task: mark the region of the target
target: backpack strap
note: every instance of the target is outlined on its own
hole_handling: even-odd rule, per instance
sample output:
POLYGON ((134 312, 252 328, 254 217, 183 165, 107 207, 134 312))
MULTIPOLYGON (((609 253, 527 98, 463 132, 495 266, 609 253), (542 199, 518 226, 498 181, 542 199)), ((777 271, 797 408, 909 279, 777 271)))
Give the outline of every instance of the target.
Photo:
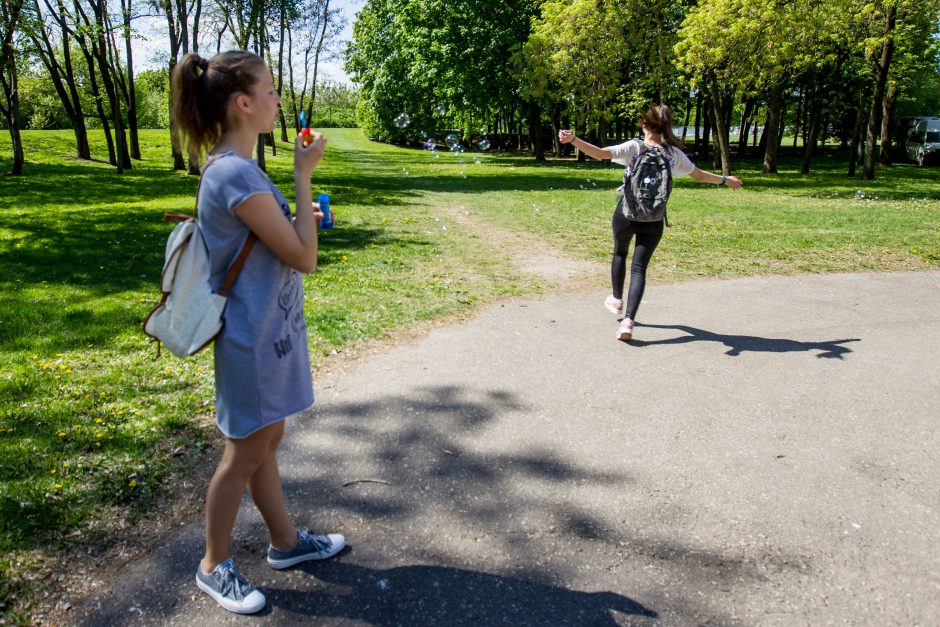
POLYGON ((219 295, 227 297, 231 289, 235 283, 257 238, 254 232, 250 232, 240 252, 236 258, 217 292, 219 295))
MULTIPOLYGON (((249 234, 239 253, 233 262, 217 292, 221 296, 227 297, 235 283, 246 261, 249 254, 257 239, 255 233, 249 230, 249 234)), ((222 155, 217 155, 208 158, 202 169, 199 184, 197 185, 196 198, 196 214, 198 217, 198 202, 199 190, 205 173, 211 165, 219 159, 222 155)))

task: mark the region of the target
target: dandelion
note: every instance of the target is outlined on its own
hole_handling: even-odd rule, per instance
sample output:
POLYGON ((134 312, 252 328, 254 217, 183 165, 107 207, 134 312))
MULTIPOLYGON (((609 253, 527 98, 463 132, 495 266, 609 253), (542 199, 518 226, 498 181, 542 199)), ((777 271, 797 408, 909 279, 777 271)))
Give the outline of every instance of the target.
POLYGON ((104 437, 106 435, 102 432, 96 432, 95 436, 99 439, 104 437))
POLYGON ((135 480, 134 481, 133 479, 129 481, 128 485, 132 488, 136 487, 137 484, 135 480))
POLYGON ((99 418, 96 418, 95 421, 96 424, 101 424, 104 422, 103 419, 99 418))
POLYGON ((53 469, 50 470, 50 474, 55 475, 57 472, 57 470, 53 468, 53 469))
POLYGON ((56 483, 55 485, 54 483, 54 488, 57 490, 62 488, 62 484, 58 483, 56 483))

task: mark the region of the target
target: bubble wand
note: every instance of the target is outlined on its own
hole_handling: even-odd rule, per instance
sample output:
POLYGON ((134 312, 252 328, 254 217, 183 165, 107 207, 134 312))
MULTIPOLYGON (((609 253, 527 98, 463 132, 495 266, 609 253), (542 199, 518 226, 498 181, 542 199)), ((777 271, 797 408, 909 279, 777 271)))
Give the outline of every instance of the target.
POLYGON ((311 129, 307 127, 306 116, 305 111, 301 111, 299 116, 300 120, 301 129, 300 134, 302 138, 302 143, 304 147, 308 146, 312 142, 314 138, 312 134, 311 129))

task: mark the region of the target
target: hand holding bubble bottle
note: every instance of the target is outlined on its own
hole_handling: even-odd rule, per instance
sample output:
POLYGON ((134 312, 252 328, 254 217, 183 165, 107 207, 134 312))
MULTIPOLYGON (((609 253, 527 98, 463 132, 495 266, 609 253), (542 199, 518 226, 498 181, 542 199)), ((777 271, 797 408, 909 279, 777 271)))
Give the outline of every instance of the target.
POLYGON ((312 133, 310 128, 307 127, 306 116, 305 112, 301 111, 299 116, 300 120, 300 124, 302 128, 300 132, 302 139, 302 143, 305 148, 313 141, 314 137, 312 133))

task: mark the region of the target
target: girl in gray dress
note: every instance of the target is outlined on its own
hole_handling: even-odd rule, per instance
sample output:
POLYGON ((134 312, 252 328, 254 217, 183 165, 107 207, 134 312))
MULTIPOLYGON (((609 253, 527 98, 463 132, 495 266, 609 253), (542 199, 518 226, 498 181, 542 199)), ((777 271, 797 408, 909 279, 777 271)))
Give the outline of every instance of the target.
POLYGON ((293 217, 286 199, 251 158, 259 135, 273 131, 280 101, 270 72, 260 57, 246 51, 231 51, 206 60, 195 54, 186 55, 173 72, 173 118, 196 155, 209 149, 197 201, 199 226, 203 231, 211 259, 213 287, 217 289, 251 231, 258 237, 226 304, 223 329, 214 344, 217 423, 226 438, 225 451, 209 486, 206 501, 206 551, 196 573, 196 585, 229 611, 250 614, 264 608, 265 596, 240 575, 230 555, 231 534, 245 487, 261 513, 271 538, 266 560, 274 568, 285 568, 303 561, 330 558, 346 545, 341 534, 316 535, 293 526, 285 507, 276 455, 284 430, 284 418, 309 408, 314 400, 303 310, 302 274, 314 271, 317 261, 317 228, 322 215, 311 200, 310 176, 322 158, 326 139, 318 133, 307 148, 297 139, 294 150, 295 212, 293 217))

